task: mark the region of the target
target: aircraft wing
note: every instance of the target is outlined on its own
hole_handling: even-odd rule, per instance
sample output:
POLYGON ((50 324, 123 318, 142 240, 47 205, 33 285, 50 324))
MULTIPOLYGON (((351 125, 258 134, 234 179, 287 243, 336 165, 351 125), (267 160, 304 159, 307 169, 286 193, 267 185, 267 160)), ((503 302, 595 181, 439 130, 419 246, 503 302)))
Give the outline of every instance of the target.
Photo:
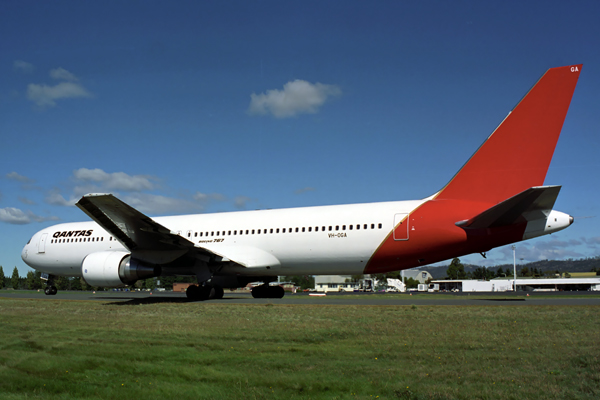
POLYGON ((462 228, 474 229, 491 228, 512 225, 516 223, 536 220, 546 218, 552 209, 562 186, 542 186, 540 187, 532 187, 498 204, 467 220, 456 222, 456 225, 462 228))
MULTIPOLYGON (((197 245, 153 220, 149 217, 110 194, 89 194, 82 197, 76 204, 84 212, 97 223, 110 233, 139 259, 156 264, 162 264, 170 262, 189 252, 196 258, 206 262, 232 261, 244 266, 259 266, 261 262, 260 256, 249 250, 241 253, 232 251, 232 256, 217 253, 204 247, 197 245), (243 259, 243 254, 251 254, 247 261, 243 259)), ((265 258, 264 261, 273 266, 273 261, 265 258)))

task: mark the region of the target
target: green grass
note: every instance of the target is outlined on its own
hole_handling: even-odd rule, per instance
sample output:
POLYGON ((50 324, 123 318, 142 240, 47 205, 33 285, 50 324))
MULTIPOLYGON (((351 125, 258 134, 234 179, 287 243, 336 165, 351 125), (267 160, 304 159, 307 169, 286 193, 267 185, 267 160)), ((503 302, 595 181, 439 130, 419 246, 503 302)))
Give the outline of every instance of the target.
POLYGON ((81 301, 20 300, 0 298, 0 399, 44 398, 61 399, 81 398, 98 399, 124 398, 233 399, 373 399, 377 398, 404 399, 600 399, 600 307, 533 306, 521 307, 485 306, 419 306, 235 305, 206 302, 185 303, 163 303, 138 305, 81 301))

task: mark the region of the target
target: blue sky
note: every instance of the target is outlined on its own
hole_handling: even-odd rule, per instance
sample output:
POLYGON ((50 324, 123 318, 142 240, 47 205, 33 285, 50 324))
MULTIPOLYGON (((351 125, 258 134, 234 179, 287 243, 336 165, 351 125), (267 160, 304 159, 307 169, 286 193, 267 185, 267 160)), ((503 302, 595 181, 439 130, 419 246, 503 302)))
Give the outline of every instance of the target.
MULTIPOLYGON (((188 213, 417 199, 433 194, 445 184, 548 68, 581 63, 585 64, 545 183, 564 185, 554 209, 583 218, 561 233, 517 244, 517 257, 527 260, 593 257, 600 254, 598 159, 600 147, 600 27, 597 23, 600 7, 598 1, 408 2, 311 1, 293 2, 269 1, 178 2, 134 1, 2 1, 0 7, 0 263, 8 275, 16 265, 23 276, 29 270, 19 257, 21 248, 37 230, 58 222, 83 221, 88 217, 72 205, 83 193, 111 192, 151 216, 188 213)), ((463 261, 490 265, 513 261, 509 247, 490 251, 487 261, 478 256, 463 257, 463 261)))

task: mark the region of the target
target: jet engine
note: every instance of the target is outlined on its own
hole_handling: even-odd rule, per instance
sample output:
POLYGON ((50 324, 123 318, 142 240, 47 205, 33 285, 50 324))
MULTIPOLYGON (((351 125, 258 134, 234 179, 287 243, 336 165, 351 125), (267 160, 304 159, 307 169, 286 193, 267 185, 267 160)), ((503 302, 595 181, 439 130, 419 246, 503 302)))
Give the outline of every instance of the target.
POLYGON ((92 286, 109 287, 121 287, 126 285, 130 285, 141 279, 146 279, 160 275, 161 271, 161 267, 145 264, 131 257, 130 253, 119 251, 105 251, 88 254, 82 262, 82 276, 87 283, 92 286))

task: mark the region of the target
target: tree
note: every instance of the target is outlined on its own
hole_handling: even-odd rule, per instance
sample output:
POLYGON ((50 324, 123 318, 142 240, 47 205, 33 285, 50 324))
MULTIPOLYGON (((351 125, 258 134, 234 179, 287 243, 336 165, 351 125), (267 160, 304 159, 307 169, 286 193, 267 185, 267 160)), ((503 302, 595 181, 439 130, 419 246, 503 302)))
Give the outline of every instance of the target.
POLYGON ((532 276, 532 273, 527 266, 523 266, 519 271, 519 275, 522 277, 528 277, 532 276))
POLYGON ((27 289, 32 290, 34 289, 34 283, 35 277, 33 271, 28 271, 26 277, 26 285, 27 289))
POLYGON ((81 289, 81 290, 85 291, 89 291, 92 290, 92 287, 86 283, 82 276, 80 279, 81 289))
POLYGON ((508 275, 508 271, 506 274, 504 271, 500 266, 496 272, 495 276, 498 277, 504 277, 508 275))
POLYGON ((448 267, 446 273, 446 279, 454 280, 456 279, 460 280, 461 279, 465 279, 467 276, 464 269, 464 265, 461 263, 459 258, 454 258, 451 262, 451 263, 448 267))
POLYGON ((82 290, 81 285, 81 281, 79 277, 74 277, 76 278, 69 278, 70 284, 70 290, 82 290))
POLYGON ((55 285, 58 290, 69 290, 70 288, 70 279, 66 277, 61 276, 57 276, 54 281, 55 285))
POLYGON ((407 278, 405 278, 405 282, 404 282, 407 288, 417 288, 420 283, 419 281, 413 278, 409 277, 407 278))
POLYGON ((143 288, 152 290, 156 287, 154 278, 149 278, 143 281, 143 288))
POLYGON ((19 286, 20 280, 19 273, 17 267, 15 266, 12 274, 11 281, 12 288, 16 290, 20 288, 20 284, 19 286))
POLYGON ((2 266, 0 266, 0 289, 4 288, 5 284, 5 277, 4 272, 2 266))
POLYGON ((473 273, 472 275, 473 279, 484 280, 489 280, 493 278, 494 277, 494 273, 486 268, 484 267, 478 267, 473 273))

